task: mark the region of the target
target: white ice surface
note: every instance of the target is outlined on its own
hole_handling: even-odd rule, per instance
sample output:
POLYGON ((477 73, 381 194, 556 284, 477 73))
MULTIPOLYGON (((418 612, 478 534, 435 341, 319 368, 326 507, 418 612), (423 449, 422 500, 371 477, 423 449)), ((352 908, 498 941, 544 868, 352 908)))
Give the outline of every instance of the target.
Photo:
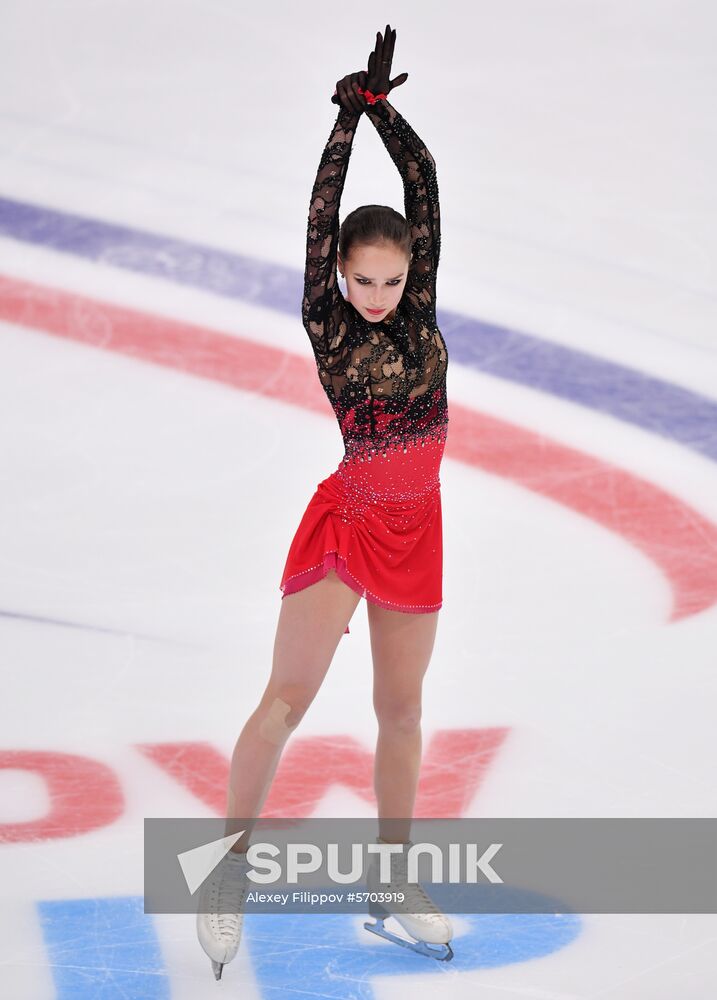
MULTIPOLYGON (((386 18, 399 29, 394 70, 411 74, 392 99, 430 146, 439 167, 443 233, 438 305, 604 357, 717 399, 715 7, 705 0, 565 1, 368 5, 241 4, 220 0, 25 3, 7 0, 0 33, 0 195, 172 235, 302 269, 309 189, 336 111, 328 100, 337 79, 361 66, 386 18)), ((266 683, 280 598, 278 584, 291 537, 312 491, 342 455, 338 428, 329 419, 216 383, 0 322, 0 642, 4 675, 0 725, 3 748, 83 754, 112 768, 125 795, 122 819, 97 833, 0 849, 0 992, 17 1000, 48 1000, 55 995, 33 900, 142 894, 142 817, 204 815, 203 806, 137 752, 137 744, 205 740, 227 754, 266 683), (97 631, 36 622, 33 616, 80 623, 97 631)), ((423 731, 504 726, 510 730, 469 811, 478 816, 715 816, 717 609, 669 625, 670 589, 655 565, 615 533, 533 492, 446 459, 443 466, 444 606, 424 693, 423 731)), ((588 915, 575 942, 540 959, 436 977, 416 957, 415 975, 375 979, 375 997, 560 1000, 704 1000, 717 990, 717 918, 709 915, 588 915)), ((717 521, 717 467, 674 443, 571 402, 456 365, 449 372, 450 398, 632 471, 717 521)), ((0 273, 265 341, 309 358, 308 340, 296 317, 1 238, 0 273)), ((307 734, 335 733, 337 724, 369 749, 375 739, 367 623, 362 602, 301 730, 307 734)), ((218 991, 188 916, 155 918, 173 997, 198 999, 218 991)), ((341 213, 369 200, 402 206, 400 180, 368 121, 357 134, 341 213)), ((0 824, 43 816, 47 792, 38 780, 12 769, 0 771, 0 824)), ((337 787, 321 805, 339 815, 370 815, 365 802, 337 787)), ((245 953, 226 972, 249 998, 261 996, 245 953)), ((357 924, 356 946, 378 946, 357 924)))

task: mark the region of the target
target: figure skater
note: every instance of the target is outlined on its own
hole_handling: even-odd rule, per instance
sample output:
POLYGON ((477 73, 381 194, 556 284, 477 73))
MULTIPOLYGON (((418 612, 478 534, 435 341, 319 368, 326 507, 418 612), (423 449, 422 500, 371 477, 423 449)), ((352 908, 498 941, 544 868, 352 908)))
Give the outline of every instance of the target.
MULTIPOLYGON (((284 748, 316 695, 361 597, 366 598, 373 666, 373 703, 379 727, 374 772, 380 842, 406 844, 403 856, 392 854, 392 884, 380 883, 381 891, 403 891, 407 901, 403 911, 390 910, 415 941, 390 934, 382 924, 389 913, 377 904, 368 908, 378 922, 364 927, 395 942, 441 960, 451 959, 452 925, 418 884, 406 883, 406 855, 420 768, 422 682, 431 658, 442 599, 442 521, 439 471, 447 434, 447 348, 436 322, 436 279, 440 248, 440 214, 435 162, 424 143, 386 97, 409 76, 390 77, 396 34, 389 26, 378 34, 365 71, 349 74, 337 83, 333 101, 341 106, 319 164, 309 207, 302 318, 313 349, 319 378, 339 422, 346 453, 335 471, 318 485, 291 543, 280 585, 282 593, 271 674, 261 700, 243 728, 233 752, 227 795, 227 817, 258 817, 284 748), (338 211, 355 133, 361 114, 368 116, 402 177, 406 218, 390 207, 372 204, 357 208, 339 225, 338 211), (336 266, 346 281, 346 296, 338 287, 336 266), (410 911, 419 901, 422 912, 410 911)), ((241 938, 249 840, 254 820, 202 887, 197 916, 197 934, 219 980, 223 965, 235 957, 241 938)), ((370 868, 366 885, 375 884, 375 870, 370 868)))

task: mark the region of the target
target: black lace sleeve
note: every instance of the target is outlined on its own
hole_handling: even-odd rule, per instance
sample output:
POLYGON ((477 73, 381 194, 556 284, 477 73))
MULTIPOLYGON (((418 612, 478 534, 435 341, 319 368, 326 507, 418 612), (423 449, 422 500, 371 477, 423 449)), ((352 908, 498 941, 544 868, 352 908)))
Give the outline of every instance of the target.
POLYGON ((346 347, 345 340, 348 327, 344 315, 344 301, 338 286, 336 271, 339 226, 338 211, 354 137, 360 115, 341 107, 321 158, 311 196, 307 233, 306 261, 302 307, 303 324, 309 335, 315 355, 322 369, 329 371, 341 368, 346 347))
POLYGON ((377 130, 389 154, 401 173, 404 189, 405 216, 411 227, 413 243, 413 259, 404 293, 416 308, 428 312, 435 320, 436 278, 440 252, 440 217, 439 196, 435 161, 422 140, 405 119, 386 99, 380 99, 365 112, 377 130))

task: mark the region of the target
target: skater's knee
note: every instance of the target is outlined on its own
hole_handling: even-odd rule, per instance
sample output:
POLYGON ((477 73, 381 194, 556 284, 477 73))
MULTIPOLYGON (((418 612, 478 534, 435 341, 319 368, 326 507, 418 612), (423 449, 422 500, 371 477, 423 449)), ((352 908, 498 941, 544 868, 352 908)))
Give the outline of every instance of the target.
POLYGON ((268 742, 277 746, 283 745, 289 737, 297 724, 292 719, 292 706, 281 698, 275 697, 271 702, 268 708, 263 713, 259 727, 259 734, 268 742))
POLYGON ((420 704, 411 704, 410 702, 387 699, 375 699, 374 706, 377 720, 381 729, 388 732, 393 731, 400 733, 413 733, 420 727, 422 715, 422 709, 420 704))
POLYGON ((307 698, 299 692, 282 689, 267 698, 266 706, 262 710, 262 716, 259 727, 259 733, 267 741, 275 745, 280 746, 286 742, 301 720, 308 707, 307 698))

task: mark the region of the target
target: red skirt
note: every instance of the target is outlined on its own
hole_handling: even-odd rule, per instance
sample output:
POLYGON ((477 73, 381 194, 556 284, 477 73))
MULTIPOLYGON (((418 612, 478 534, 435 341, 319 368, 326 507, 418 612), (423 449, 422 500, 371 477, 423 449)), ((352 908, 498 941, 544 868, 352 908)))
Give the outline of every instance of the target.
POLYGON ((442 516, 439 471, 445 440, 428 437, 416 441, 375 453, 370 459, 355 457, 343 460, 336 471, 320 482, 303 515, 290 546, 280 585, 282 598, 322 579, 331 569, 358 594, 381 607, 411 613, 431 613, 442 607, 442 516))

